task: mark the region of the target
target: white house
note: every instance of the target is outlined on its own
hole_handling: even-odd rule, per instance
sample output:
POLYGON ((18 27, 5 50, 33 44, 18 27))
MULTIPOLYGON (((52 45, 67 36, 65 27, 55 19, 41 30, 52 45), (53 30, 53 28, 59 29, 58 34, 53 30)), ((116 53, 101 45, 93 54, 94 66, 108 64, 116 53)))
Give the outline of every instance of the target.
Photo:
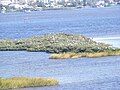
POLYGON ((7 5, 12 3, 12 1, 10 0, 1 0, 1 4, 3 5, 7 5))

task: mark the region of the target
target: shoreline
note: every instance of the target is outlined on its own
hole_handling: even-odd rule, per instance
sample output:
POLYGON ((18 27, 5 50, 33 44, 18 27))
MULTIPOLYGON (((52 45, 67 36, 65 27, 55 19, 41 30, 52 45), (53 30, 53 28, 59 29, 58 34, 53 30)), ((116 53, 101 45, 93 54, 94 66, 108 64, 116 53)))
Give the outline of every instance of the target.
POLYGON ((0 11, 0 14, 5 14, 11 12, 21 12, 30 13, 36 11, 44 11, 57 10, 75 10, 88 9, 92 9, 99 8, 97 9, 102 8, 108 8, 115 7, 119 7, 120 5, 116 4, 116 5, 111 6, 97 7, 86 6, 85 8, 84 6, 78 7, 60 7, 54 8, 52 7, 48 8, 44 8, 40 9, 42 8, 38 9, 36 8, 35 10, 34 8, 31 10, 23 10, 25 9, 21 10, 15 10, 11 11, 13 10, 7 11, 3 11, 5 10, 0 11))

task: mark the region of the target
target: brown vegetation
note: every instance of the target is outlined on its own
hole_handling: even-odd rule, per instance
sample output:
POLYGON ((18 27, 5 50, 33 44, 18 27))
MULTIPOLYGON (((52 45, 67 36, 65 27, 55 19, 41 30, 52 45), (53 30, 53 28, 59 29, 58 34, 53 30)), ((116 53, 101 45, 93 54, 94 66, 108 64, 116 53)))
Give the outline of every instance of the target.
POLYGON ((109 56, 116 56, 120 55, 120 50, 105 50, 107 51, 99 52, 91 52, 77 53, 70 53, 72 52, 68 53, 64 53, 56 54, 52 54, 50 57, 50 59, 62 59, 75 58, 87 57, 92 58, 102 57, 109 56))
POLYGON ((0 78, 0 90, 6 89, 21 88, 32 87, 36 87, 51 86, 59 84, 58 83, 58 81, 54 79, 40 78, 31 78, 19 77, 16 77, 12 78, 5 78, 7 79, 3 78, 0 78))

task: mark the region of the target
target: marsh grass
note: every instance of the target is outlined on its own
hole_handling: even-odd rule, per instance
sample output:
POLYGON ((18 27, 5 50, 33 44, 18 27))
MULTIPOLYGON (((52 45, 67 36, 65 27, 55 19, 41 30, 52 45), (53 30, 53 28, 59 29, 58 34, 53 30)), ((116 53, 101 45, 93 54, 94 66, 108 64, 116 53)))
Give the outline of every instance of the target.
POLYGON ((91 52, 77 53, 73 53, 71 52, 67 53, 53 54, 50 56, 50 59, 63 59, 76 58, 86 57, 93 58, 101 57, 110 56, 119 56, 120 54, 120 50, 105 50, 107 51, 99 52, 91 52))
POLYGON ((4 79, 6 78, 0 78, 0 90, 7 89, 19 88, 34 87, 38 87, 49 86, 58 85, 58 81, 54 79, 40 78, 33 78, 19 77, 13 77, 15 78, 10 78, 4 79))

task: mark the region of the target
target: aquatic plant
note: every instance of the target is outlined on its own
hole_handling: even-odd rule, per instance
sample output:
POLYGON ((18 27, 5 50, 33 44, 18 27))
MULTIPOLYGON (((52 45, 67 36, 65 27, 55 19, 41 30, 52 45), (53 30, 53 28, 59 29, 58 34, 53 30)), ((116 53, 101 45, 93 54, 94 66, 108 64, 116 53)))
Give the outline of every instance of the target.
POLYGON ((38 87, 49 86, 58 85, 58 81, 54 79, 42 78, 33 78, 19 77, 15 77, 13 78, 5 78, 7 79, 3 78, 0 78, 0 90, 7 89, 19 88, 34 87, 38 87))

